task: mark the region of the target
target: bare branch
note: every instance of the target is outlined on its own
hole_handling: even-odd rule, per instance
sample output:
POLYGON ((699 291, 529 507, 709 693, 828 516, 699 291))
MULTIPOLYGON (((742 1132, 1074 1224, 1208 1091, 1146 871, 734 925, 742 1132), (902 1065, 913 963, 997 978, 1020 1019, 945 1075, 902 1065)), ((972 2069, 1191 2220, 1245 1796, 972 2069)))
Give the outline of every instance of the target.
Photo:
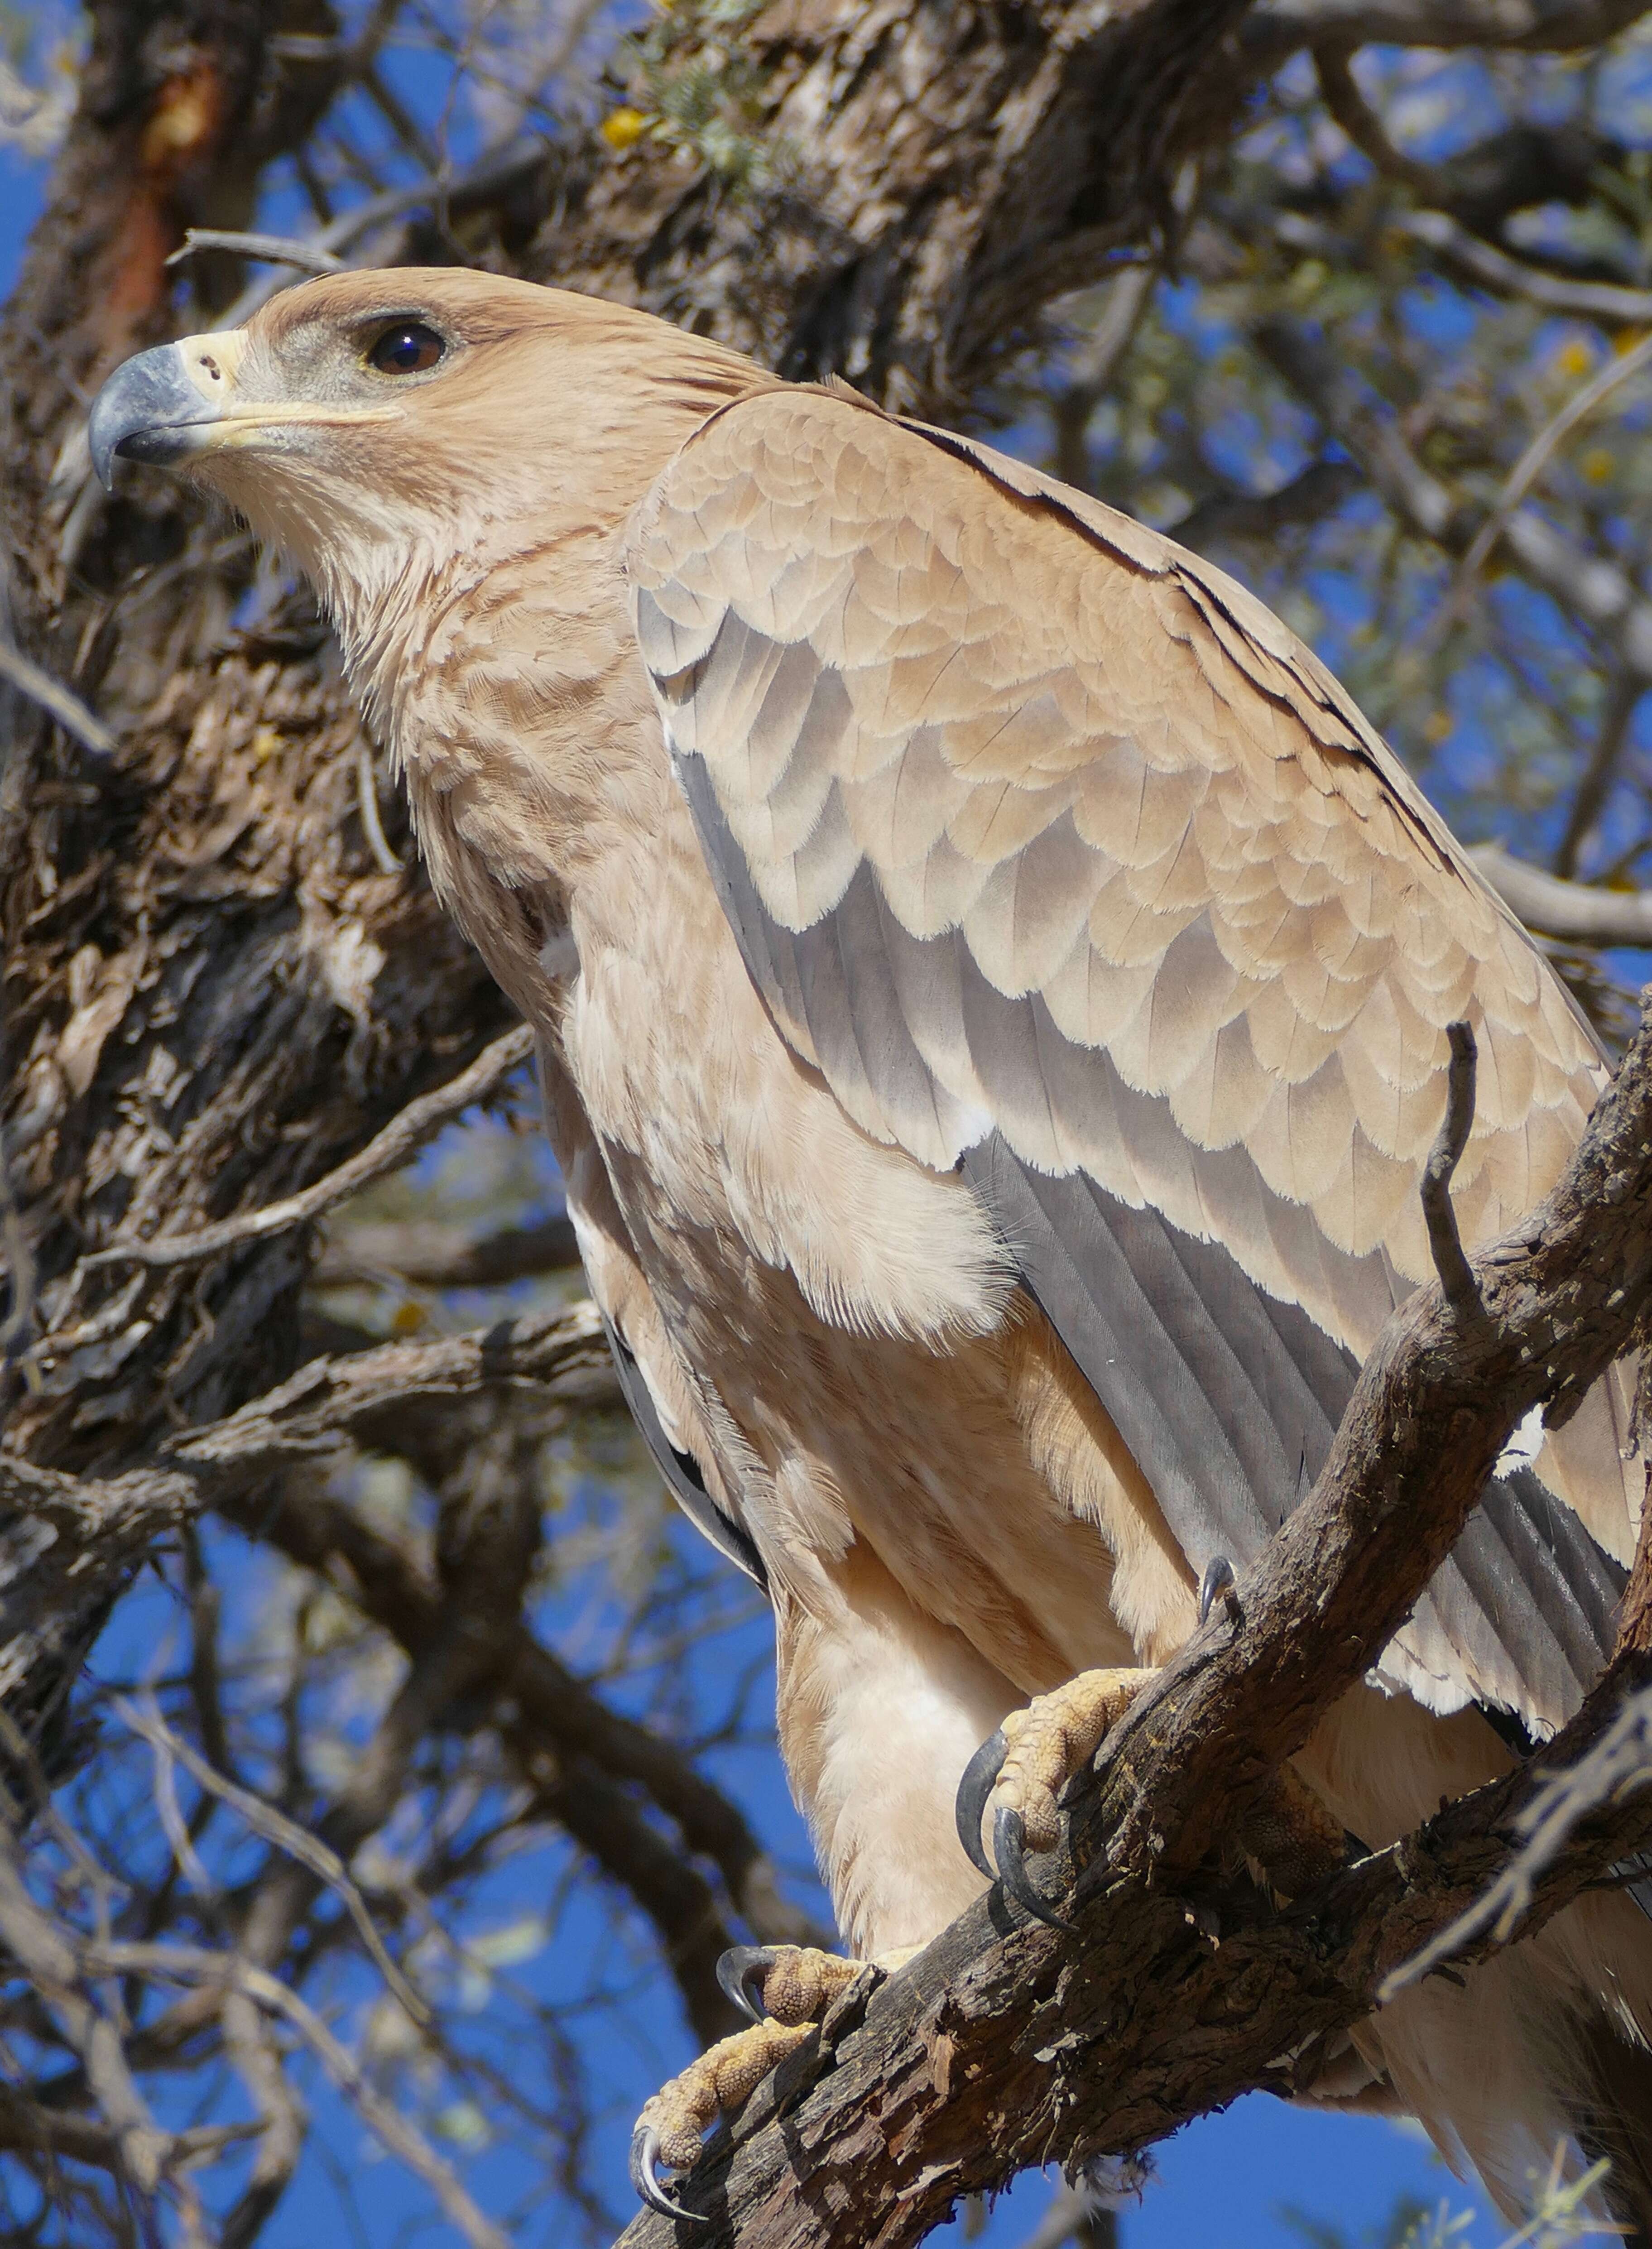
POLYGON ((1465 1021, 1448 1025, 1450 1056, 1448 1071, 1446 1111, 1422 1175, 1421 1193, 1434 1264, 1448 1303, 1461 1318, 1477 1317, 1483 1310, 1474 1275, 1463 1248, 1450 1192, 1452 1180, 1468 1142, 1474 1118, 1477 1052, 1474 1032, 1465 1021))
MULTIPOLYGON (((1325 346, 1294 322, 1273 317, 1260 322, 1252 332, 1259 351, 1357 458, 1407 526, 1449 553, 1464 554, 1472 540, 1477 510, 1433 475, 1413 453, 1393 416, 1377 412, 1325 346)), ((1568 614, 1600 634, 1635 678, 1652 681, 1652 605, 1614 562, 1584 551, 1532 507, 1516 508, 1502 528, 1501 540, 1517 566, 1568 614)))
POLYGON ((469 1068, 447 1084, 413 1100, 354 1157, 297 1195, 185 1235, 160 1236, 145 1241, 114 1242, 81 1261, 85 1271, 122 1262, 155 1269, 198 1262, 253 1241, 263 1241, 313 1220, 372 1182, 404 1165, 430 1137, 465 1110, 489 1097, 533 1051, 533 1036, 527 1026, 519 1026, 493 1042, 469 1068))
POLYGON ((81 1991, 82 1952, 72 1935, 28 1894, 9 1839, 0 1844, 0 1938, 52 2008, 85 2067, 86 2079, 114 2134, 124 2173, 141 2194, 152 2195, 174 2150, 170 2136, 155 2124, 131 2074, 115 2025, 81 1991))
POLYGON ((1499 296, 1521 298, 1552 312, 1615 326, 1642 327, 1652 319, 1652 291, 1567 278, 1550 272, 1479 238, 1445 212, 1428 210, 1395 215, 1390 224, 1434 251, 1449 270, 1499 296))
POLYGON ((376 2091, 354 2058, 302 1998, 274 1976, 237 1957, 175 1944, 117 1942, 82 1948, 90 1966, 108 1972, 138 1974, 206 1987, 227 1986, 241 1989, 252 1999, 292 2024, 316 2054, 329 2076, 384 2145, 430 2188, 444 2211, 472 2249, 513 2249, 508 2237, 478 2208, 451 2169, 407 2118, 376 2091))
POLYGON ((45 711, 60 727, 95 756, 112 757, 119 745, 114 736, 71 690, 17 649, 3 634, 0 634, 0 676, 45 711))
POLYGON ((1470 853, 1480 872, 1524 923, 1558 939, 1587 946, 1652 947, 1652 895, 1598 888, 1559 878, 1513 856, 1499 843, 1478 845, 1470 853))
POLYGON ((245 1991, 238 1987, 224 1992, 218 2010, 225 2051, 253 2106, 260 2138, 246 2187, 220 2228, 221 2249, 246 2249, 278 2203, 296 2169, 302 2150, 306 2120, 302 2104, 289 2081, 265 2019, 245 1991))
POLYGON ((1652 361, 1652 336, 1647 336, 1621 356, 1610 361, 1563 404, 1532 440, 1510 473, 1492 508, 1462 558, 1455 582, 1430 628, 1432 636, 1442 636, 1461 616, 1478 573, 1508 526, 1516 509, 1567 436, 1609 398, 1622 383, 1641 374, 1652 361))
POLYGON ((403 872, 403 863, 389 845, 384 832, 378 805, 375 758, 371 743, 364 733, 358 743, 356 755, 356 779, 358 807, 364 830, 375 863, 384 873, 394 874, 403 872))
POLYGON ((1641 19, 1647 10, 1647 0, 1572 0, 1549 5, 1549 0, 1263 0, 1245 21, 1241 48, 1250 66, 1271 72, 1304 46, 1386 45, 1453 50, 1469 47, 1531 52, 1573 52, 1596 46, 1641 19))
POLYGON ((464 1228, 435 1221, 379 1223, 348 1222, 329 1235, 312 1271, 317 1286, 389 1278, 433 1290, 493 1288, 577 1266, 580 1254, 571 1220, 563 1213, 535 1225, 507 1228, 475 1240, 464 1228))
POLYGON ((1466 1950, 1481 1933, 1490 1929, 1494 1944, 1505 1944, 1532 1906, 1537 1884, 1583 1820, 1607 1804, 1617 1804, 1652 1782, 1652 1688, 1643 1688, 1629 1699, 1613 1723, 1576 1764, 1545 1775, 1514 1822, 1516 1832, 1525 1839, 1520 1850, 1472 1906, 1383 1982, 1377 1996, 1381 2005, 1466 1950))
POLYGON ((127 1697, 116 1695, 111 1706, 122 1723, 156 1752, 182 1763, 203 1789, 231 1806, 253 1832, 299 1862, 338 1897, 349 1915, 366 1949, 397 2001, 416 2023, 429 2022, 430 2009, 386 1950, 365 1902, 341 1860, 318 1836, 218 1773, 187 1742, 167 1725, 157 1707, 141 1708, 127 1697))
POLYGON ((165 262, 173 267, 203 251, 227 251, 252 259, 297 267, 311 272, 322 273, 341 271, 344 260, 313 243, 273 234, 193 226, 186 230, 182 246, 169 254, 165 262))

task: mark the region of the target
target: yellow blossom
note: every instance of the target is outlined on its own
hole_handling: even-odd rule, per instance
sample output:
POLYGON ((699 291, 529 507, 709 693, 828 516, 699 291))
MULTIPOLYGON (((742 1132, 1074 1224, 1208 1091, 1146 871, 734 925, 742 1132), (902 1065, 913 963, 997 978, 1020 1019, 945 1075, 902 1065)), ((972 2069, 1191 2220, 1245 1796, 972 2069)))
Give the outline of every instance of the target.
POLYGON ((1595 446, 1586 452, 1579 458, 1579 471, 1587 481, 1594 485, 1605 484, 1612 478, 1615 465, 1614 456, 1604 447, 1595 446))
POLYGON ((600 127, 601 134, 616 153, 622 153, 635 144, 646 130, 647 120, 642 112, 630 106, 623 106, 611 112, 600 127))

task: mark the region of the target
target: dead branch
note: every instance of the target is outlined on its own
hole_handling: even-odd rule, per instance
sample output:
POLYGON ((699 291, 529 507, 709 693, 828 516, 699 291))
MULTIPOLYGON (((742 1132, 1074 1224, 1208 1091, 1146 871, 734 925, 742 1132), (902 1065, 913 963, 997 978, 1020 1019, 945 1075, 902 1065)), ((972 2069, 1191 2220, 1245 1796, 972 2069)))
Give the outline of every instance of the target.
POLYGON ((1513 1822, 1515 1833, 1525 1839, 1510 1863, 1467 1911, 1386 1978, 1378 1996, 1381 2005, 1463 1953, 1486 1929, 1498 1945, 1508 1942, 1531 1908, 1536 1884, 1585 1819, 1606 1805, 1621 1803, 1652 1782, 1652 1689, 1644 1688, 1629 1698, 1615 1718, 1577 1764, 1544 1777, 1513 1822))
POLYGON ((330 1235, 313 1271, 318 1287, 388 1279, 432 1290, 494 1288, 576 1266, 580 1257, 572 1223, 565 1214, 534 1225, 506 1228, 475 1240, 461 1227, 424 1221, 399 1223, 344 1223, 330 1235))
POLYGON ((93 1972, 130 1973, 181 1983, 208 1994, 224 1988, 242 1990, 253 2001, 292 2024, 316 2054, 329 2076, 382 2142, 430 2187, 445 2213, 472 2249, 513 2249, 508 2237, 479 2211, 453 2170, 419 2129, 374 2087, 360 2065, 313 2009, 278 1977, 238 1956, 176 1944, 114 1941, 79 1947, 86 1968, 93 1972))
POLYGON ((465 1070, 447 1084, 413 1100, 357 1154, 299 1194, 189 1233, 134 1241, 116 1241, 83 1260, 85 1271, 122 1262, 153 1269, 196 1262, 251 1241, 266 1240, 318 1218, 377 1180, 402 1168, 437 1131, 472 1107, 491 1097, 533 1053, 533 1033, 520 1025, 497 1039, 465 1070))
POLYGON ((189 1743, 169 1727, 154 1702, 145 1709, 123 1695, 112 1701, 115 1715, 158 1754, 182 1764, 200 1787, 231 1806, 253 1832, 299 1862, 341 1901, 365 1948, 398 2002, 416 2023, 429 2020, 430 2008, 388 1953, 364 1902, 341 1858, 318 1836, 286 1817, 276 1808, 218 1774, 189 1743))
POLYGON ((100 758, 113 755, 118 745, 114 735, 72 691, 0 636, 0 676, 37 705, 83 747, 100 758))
POLYGON ((1560 939, 1589 946, 1652 946, 1652 896, 1637 891, 1613 891, 1558 878, 1513 856, 1497 843, 1480 845, 1470 854, 1483 877, 1527 925, 1560 939))

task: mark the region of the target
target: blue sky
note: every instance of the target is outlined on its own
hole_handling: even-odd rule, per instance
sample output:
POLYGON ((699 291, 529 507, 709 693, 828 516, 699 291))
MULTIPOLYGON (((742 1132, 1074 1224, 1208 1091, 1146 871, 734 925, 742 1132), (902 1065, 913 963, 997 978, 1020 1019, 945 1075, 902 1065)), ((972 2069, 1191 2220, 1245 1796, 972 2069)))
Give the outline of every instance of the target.
MULTIPOLYGON (((1462 2239, 1480 2247, 1498 2239, 1477 2189, 1457 2187, 1415 2131, 1379 2121, 1312 2115, 1259 2094, 1178 2135, 1154 2151, 1152 2179, 1123 2212, 1122 2236, 1129 2249, 1275 2249, 1311 2236, 1287 2214, 1292 2208, 1312 2225, 1339 2228, 1352 2249, 1370 2249, 1401 2197, 1430 2205, 1448 2195, 1455 2211, 1477 2206, 1483 2215, 1462 2239)), ((319 2085, 312 2088, 319 2140, 328 2158, 357 2179, 369 2249, 411 2237, 431 2242, 453 2238, 431 2217, 425 2191, 365 2144, 358 2128, 319 2085)), ((678 2066, 689 2051, 672 2003, 662 2008, 657 1991, 642 1991, 634 2010, 636 2042, 609 2057, 616 2108, 603 2135, 607 2165, 617 2186, 630 2107, 648 2088, 650 2074, 678 2066)), ((773 1757, 741 1749, 716 1759, 719 1778, 738 1796, 784 1863, 804 1866, 808 1845, 773 1757)), ((313 2157, 263 2238, 272 2249, 312 2249, 317 2239, 344 2241, 327 2161, 313 2157)), ((0 149, 0 291, 11 287, 24 233, 39 203, 38 172, 0 149)), ((167 1596, 158 1588, 134 1595, 97 1653, 104 1674, 125 1670, 167 1626, 167 1596)), ((976 2236, 984 2249, 1011 2249, 1033 2226, 1050 2189, 1036 2176, 1020 2183, 976 2236)), ((582 1951, 602 1941, 603 1918, 595 1902, 566 1919, 559 1946, 582 1951)), ((731 1633, 711 1661, 733 1667, 760 1654, 767 1627, 761 1621, 731 1633)), ((513 2182, 483 2160, 472 2174, 476 2192, 496 2211, 509 2207, 513 2182)), ((569 1963, 554 1947, 520 1971, 545 1994, 554 1993, 569 1963)), ((232 1563, 231 1581, 251 1601, 265 1584, 254 1564, 232 1563)), ((521 1909, 520 1874, 492 1902, 501 1916, 521 1909)), ((529 2217, 520 2230, 524 2242, 552 2239, 529 2217)), ((949 2244, 961 2238, 961 2226, 936 2238, 949 2244)))

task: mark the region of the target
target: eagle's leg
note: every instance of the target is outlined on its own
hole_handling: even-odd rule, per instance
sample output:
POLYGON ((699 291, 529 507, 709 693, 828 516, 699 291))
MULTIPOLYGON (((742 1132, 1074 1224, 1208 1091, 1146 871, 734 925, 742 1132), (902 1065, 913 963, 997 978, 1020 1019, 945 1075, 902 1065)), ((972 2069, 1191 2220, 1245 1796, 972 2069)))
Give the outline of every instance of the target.
MULTIPOLYGON (((732 1947, 719 1962, 718 1979, 727 1996, 754 2019, 752 2027, 718 2042, 645 2103, 634 2133, 630 2157, 631 2183, 642 2200, 664 2214, 702 2222, 676 2202, 660 2181, 659 2169, 686 2170, 698 2159, 703 2134, 719 2114, 738 2108, 776 2064, 800 2044, 833 2001, 857 1978, 875 1971, 873 1965, 807 1947, 732 1947)), ((875 1967, 891 1969, 909 1955, 885 1955, 875 1967)))
MULTIPOLYGON (((983 1874, 995 1872, 982 1845, 981 1826, 989 1807, 996 1872, 1007 1892, 1033 1916, 1057 1929, 1070 1926, 1038 1894, 1024 1863, 1024 1854, 1053 1849, 1061 1836, 1060 1794, 1068 1781, 1089 1764, 1107 1734, 1156 1673, 1141 1668, 1086 1672, 1008 1716, 967 1767, 958 1794, 958 1827, 963 1847, 983 1874)), ((1271 1777, 1237 1830, 1240 1847, 1258 1862, 1271 1885, 1286 1896, 1296 1896, 1344 1863, 1348 1841, 1343 1827, 1295 1771, 1287 1765, 1271 1777)))

